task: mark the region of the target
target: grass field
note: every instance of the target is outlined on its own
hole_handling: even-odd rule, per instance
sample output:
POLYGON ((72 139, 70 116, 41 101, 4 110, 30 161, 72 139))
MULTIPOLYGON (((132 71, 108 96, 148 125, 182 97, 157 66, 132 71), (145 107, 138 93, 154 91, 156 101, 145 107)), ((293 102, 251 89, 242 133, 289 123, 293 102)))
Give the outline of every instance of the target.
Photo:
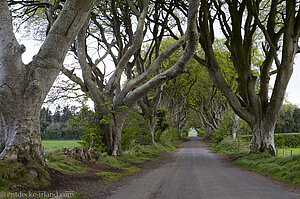
POLYGON ((57 149, 61 149, 65 147, 65 148, 76 147, 81 146, 78 142, 80 141, 78 140, 44 140, 42 141, 42 145, 44 148, 44 152, 53 151, 57 149))
POLYGON ((283 150, 285 151, 284 155, 285 157, 290 156, 291 156, 291 151, 292 149, 292 154, 295 155, 300 155, 300 148, 290 148, 286 149, 278 149, 278 157, 283 157, 283 150))

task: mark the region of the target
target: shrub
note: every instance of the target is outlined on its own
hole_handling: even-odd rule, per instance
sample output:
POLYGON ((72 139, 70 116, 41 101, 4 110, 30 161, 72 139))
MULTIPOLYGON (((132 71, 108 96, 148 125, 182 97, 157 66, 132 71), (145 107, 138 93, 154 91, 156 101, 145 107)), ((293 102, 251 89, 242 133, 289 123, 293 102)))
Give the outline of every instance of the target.
POLYGON ((204 130, 200 130, 198 131, 197 132, 197 136, 200 137, 204 137, 206 135, 204 130))
POLYGON ((133 149, 138 146, 141 145, 146 145, 151 144, 151 137, 149 129, 149 121, 144 119, 139 113, 137 110, 132 110, 127 117, 124 125, 122 131, 122 138, 121 142, 122 146, 122 149, 126 150, 127 149, 133 149))
POLYGON ((208 139, 213 143, 217 144, 221 142, 223 140, 228 136, 228 133, 230 133, 232 129, 232 121, 231 116, 229 111, 225 113, 223 117, 223 120, 221 120, 217 128, 212 134, 208 136, 208 139))
POLYGON ((178 135, 178 129, 176 128, 170 128, 166 131, 162 132, 161 137, 160 135, 160 140, 159 142, 164 145, 170 145, 170 143, 174 146, 179 144, 180 142, 178 135))

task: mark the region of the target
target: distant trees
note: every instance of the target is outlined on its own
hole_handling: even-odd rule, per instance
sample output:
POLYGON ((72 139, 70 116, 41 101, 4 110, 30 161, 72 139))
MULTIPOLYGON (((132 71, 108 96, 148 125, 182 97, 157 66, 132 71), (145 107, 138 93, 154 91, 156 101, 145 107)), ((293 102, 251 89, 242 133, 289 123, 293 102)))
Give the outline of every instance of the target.
POLYGON ((300 131, 300 108, 297 107, 297 106, 290 104, 283 104, 280 111, 279 116, 275 129, 275 133, 299 133, 300 131))
POLYGON ((40 112, 40 120, 41 134, 41 138, 45 140, 54 139, 60 140, 61 139, 70 139, 68 140, 75 139, 81 139, 81 136, 83 136, 83 132, 82 129, 78 128, 77 127, 70 124, 69 125, 69 120, 72 119, 80 114, 73 109, 68 106, 66 106, 62 108, 58 105, 56 108, 56 110, 53 115, 50 110, 47 108, 43 107, 40 112))

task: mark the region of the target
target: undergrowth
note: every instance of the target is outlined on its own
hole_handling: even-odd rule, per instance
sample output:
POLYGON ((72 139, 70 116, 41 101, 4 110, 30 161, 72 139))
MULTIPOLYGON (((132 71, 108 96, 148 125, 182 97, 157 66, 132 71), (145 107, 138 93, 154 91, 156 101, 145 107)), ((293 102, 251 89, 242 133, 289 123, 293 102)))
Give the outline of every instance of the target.
POLYGON ((247 141, 240 139, 242 140, 234 139, 236 140, 229 139, 225 139, 220 142, 216 144, 212 144, 212 150, 213 152, 230 154, 239 153, 245 153, 249 152, 249 144, 247 141))
POLYGON ((45 154, 45 159, 48 165, 49 166, 58 170, 64 171, 66 172, 79 173, 84 172, 85 168, 85 167, 82 162, 78 161, 79 160, 72 159, 66 156, 63 156, 61 150, 57 150, 53 151, 50 151, 45 154))

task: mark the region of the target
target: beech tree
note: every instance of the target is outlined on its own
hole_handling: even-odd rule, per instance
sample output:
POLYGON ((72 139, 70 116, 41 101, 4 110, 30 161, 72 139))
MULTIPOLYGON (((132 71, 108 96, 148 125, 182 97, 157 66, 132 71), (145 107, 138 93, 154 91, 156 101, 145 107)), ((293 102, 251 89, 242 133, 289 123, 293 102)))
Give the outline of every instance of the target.
MULTIPOLYGON (((130 0, 125 1, 120 1, 102 2, 107 5, 105 10, 99 9, 92 13, 91 18, 94 30, 90 31, 88 24, 81 30, 77 38, 74 50, 82 70, 82 79, 77 76, 70 70, 64 68, 63 73, 81 86, 82 90, 89 93, 95 104, 95 110, 99 115, 102 124, 100 128, 104 133, 108 150, 114 155, 118 155, 122 152, 121 145, 121 133, 124 122, 130 110, 148 93, 154 89, 158 88, 167 81, 175 77, 185 71, 196 50, 198 42, 198 33, 196 23, 196 18, 199 2, 196 0, 190 0, 188 4, 187 25, 186 33, 170 47, 162 52, 159 52, 160 39, 165 36, 165 32, 168 28, 169 17, 173 15, 175 7, 172 1, 155 1, 143 0, 138 3, 130 0), (97 59, 93 59, 91 55, 87 50, 87 37, 96 39, 97 43, 107 51, 97 59), (160 72, 161 64, 171 55, 183 46, 185 45, 183 54, 173 66, 167 70, 160 72), (107 81, 105 79, 105 70, 101 70, 99 63, 100 63, 109 55, 113 62, 115 69, 107 81), (141 53, 143 43, 150 40, 150 47, 145 54, 141 53), (121 81, 122 74, 125 74, 127 80, 124 86, 121 81), (167 12, 162 11, 161 7, 166 8, 167 12)), ((104 5, 99 5, 100 9, 104 5)))
POLYGON ((19 160, 24 163, 33 161, 39 164, 44 164, 44 160, 41 145, 39 116, 41 107, 48 92, 59 72, 68 51, 77 34, 89 16, 94 0, 67 0, 64 5, 57 19, 53 24, 38 53, 34 56, 32 61, 28 64, 24 64, 21 57, 26 49, 24 45, 20 45, 16 39, 13 29, 11 15, 7 0, 0 0, 0 159, 9 160, 19 160))
POLYGON ((253 136, 252 141, 251 152, 256 153, 265 151, 275 155, 274 136, 274 130, 280 108, 283 102, 287 86, 293 70, 294 59, 299 50, 300 20, 299 5, 299 1, 293 0, 282 1, 276 0, 269 1, 253 0, 231 1, 210 1, 202 0, 199 16, 199 21, 200 43, 205 53, 205 59, 196 58, 200 63, 206 66, 213 82, 226 97, 234 111, 244 120, 248 123, 252 130, 253 136), (226 45, 231 55, 231 60, 238 75, 237 81, 238 85, 237 93, 232 90, 222 74, 220 64, 216 57, 215 49, 213 47, 215 37, 215 33, 213 25, 216 20, 218 20, 223 34, 227 40, 223 45, 226 45), (259 43, 264 55, 264 61, 260 65, 255 67, 253 63, 253 47, 259 43), (271 75, 275 75, 275 82, 271 96, 269 96, 270 78, 271 75), (255 39, 257 35, 263 35, 260 41, 255 39))

